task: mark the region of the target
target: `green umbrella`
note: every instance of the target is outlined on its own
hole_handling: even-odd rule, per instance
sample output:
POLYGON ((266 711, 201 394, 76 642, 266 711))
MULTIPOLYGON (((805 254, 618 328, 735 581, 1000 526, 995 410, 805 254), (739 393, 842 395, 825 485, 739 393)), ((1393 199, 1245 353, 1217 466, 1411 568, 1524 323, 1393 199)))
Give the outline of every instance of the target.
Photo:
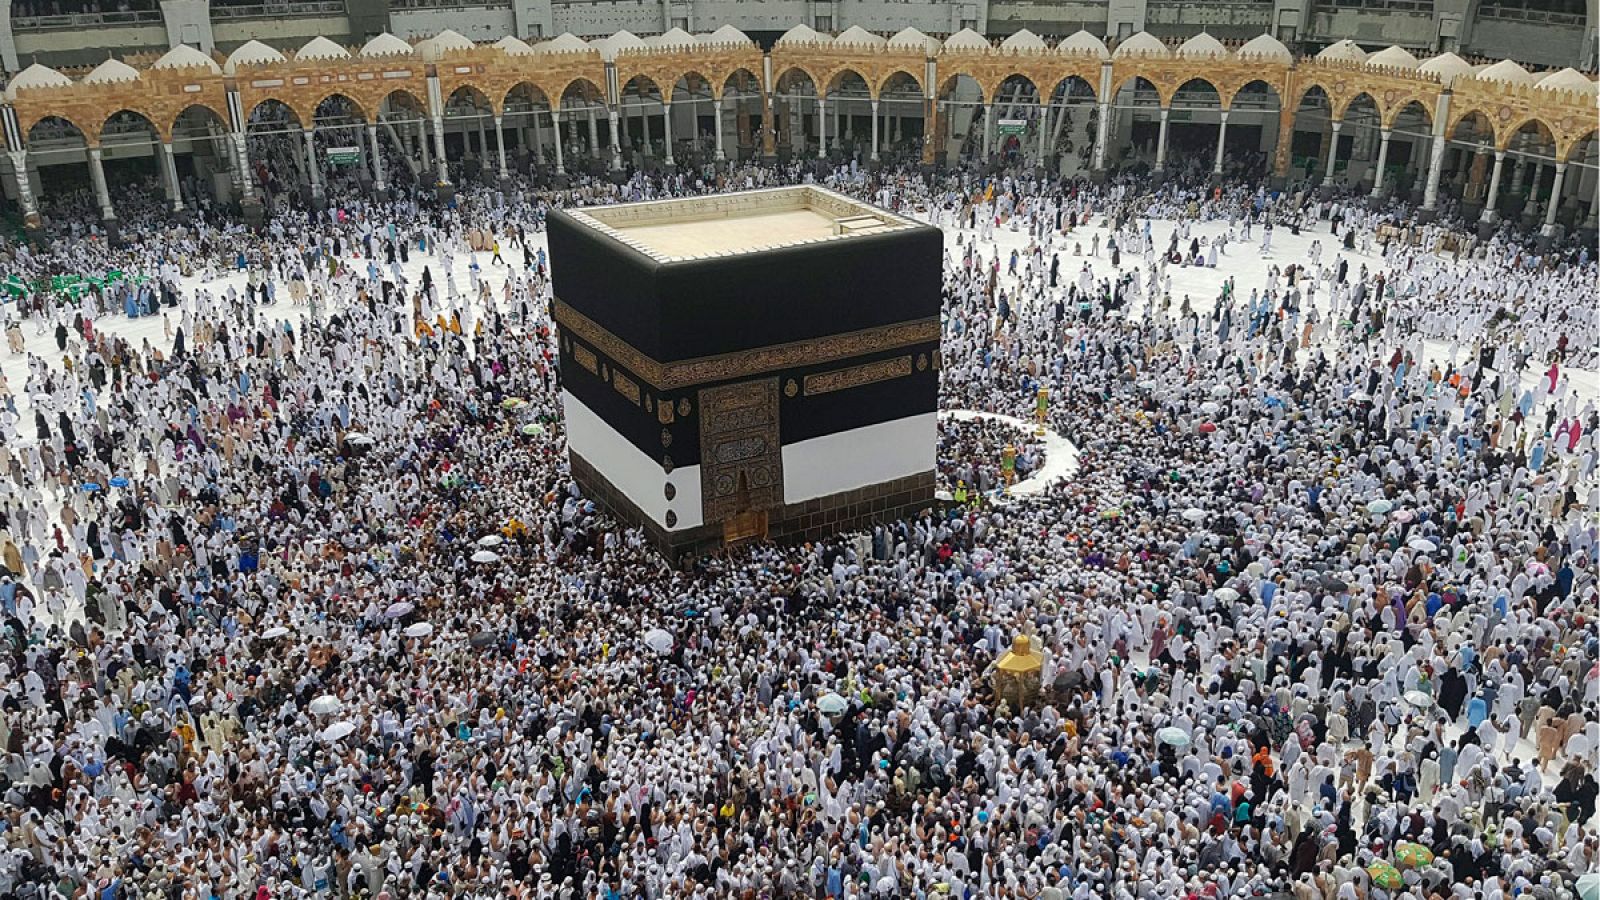
POLYGON ((1580 900, 1600 900, 1600 873, 1589 873, 1577 878, 1577 890, 1580 900))
POLYGON ((1400 864, 1415 868, 1425 866, 1434 861, 1434 853, 1426 846, 1412 842, 1401 842, 1396 846, 1395 858, 1400 864))
POLYGON ((543 426, 537 423, 528 423, 521 427, 521 433, 528 436, 535 436, 543 434, 545 430, 543 426))
POLYGON ((1391 864, 1379 861, 1369 865, 1366 870, 1374 883, 1381 887, 1392 889, 1400 887, 1403 882, 1399 871, 1391 864))

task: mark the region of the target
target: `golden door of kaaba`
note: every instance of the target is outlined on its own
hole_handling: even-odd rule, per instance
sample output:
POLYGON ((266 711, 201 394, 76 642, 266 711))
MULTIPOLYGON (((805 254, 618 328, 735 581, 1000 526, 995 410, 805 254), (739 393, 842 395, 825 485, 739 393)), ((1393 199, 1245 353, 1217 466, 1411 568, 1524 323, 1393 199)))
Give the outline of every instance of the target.
POLYGON ((782 448, 779 427, 779 379, 767 378, 699 390, 703 521, 723 526, 725 543, 764 537, 769 511, 783 506, 782 448))

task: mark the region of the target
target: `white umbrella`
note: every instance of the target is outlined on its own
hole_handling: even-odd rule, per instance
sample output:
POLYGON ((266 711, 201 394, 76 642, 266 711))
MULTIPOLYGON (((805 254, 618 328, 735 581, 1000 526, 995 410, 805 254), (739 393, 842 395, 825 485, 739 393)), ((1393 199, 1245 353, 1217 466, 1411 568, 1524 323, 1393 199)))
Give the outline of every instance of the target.
POLYGON ((490 550, 480 550, 473 553, 471 557, 471 561, 477 563, 490 563, 498 561, 501 558, 500 555, 490 550))
POLYGON ((838 693, 830 692, 819 697, 816 703, 818 709, 825 714, 830 716, 842 714, 848 707, 848 701, 838 693))
POLYGON ((1580 900, 1600 900, 1600 872, 1585 873, 1577 879, 1576 886, 1580 900))
POLYGON ((274 626, 263 631, 260 636, 264 639, 273 640, 287 635, 291 632, 287 627, 281 626, 274 626))
POLYGON ((1380 498, 1372 501, 1367 505, 1367 511, 1373 515, 1382 515, 1387 513, 1393 509, 1393 503, 1389 500, 1380 498))
POLYGON ((356 446, 372 446, 376 441, 368 434, 361 432, 351 432, 346 435, 345 439, 346 443, 356 446))
POLYGON ((504 543, 504 538, 499 534, 488 534, 478 539, 476 543, 481 547, 495 547, 504 543))
POLYGON ((342 703, 339 698, 333 695, 322 695, 312 700, 308 706, 309 710, 316 715, 330 715, 340 710, 342 703))
POLYGON ((1225 384, 1216 384, 1211 390, 1212 397, 1221 398, 1228 397, 1233 393, 1232 388, 1225 384))
POLYGON ((1225 602, 1232 602, 1238 599, 1240 595, 1238 591, 1230 587, 1223 587, 1215 590, 1214 595, 1219 599, 1225 602))
POLYGON ((414 608, 413 603, 406 601, 398 601, 391 604, 386 608, 385 613, 386 617, 391 618, 400 618, 411 612, 414 608))
POLYGON ((1431 695, 1421 690, 1411 690, 1404 693, 1404 698, 1408 704, 1420 708, 1427 708, 1433 705, 1433 699, 1431 695))
POLYGON ((1360 391, 1355 391, 1350 394, 1348 399, 1353 402, 1363 402, 1369 400, 1370 396, 1366 392, 1360 391))
POLYGON ((332 724, 321 731, 318 736, 323 740, 329 742, 337 741, 352 734, 356 729, 355 724, 349 721, 340 721, 332 724))
POLYGON ((416 638, 425 637, 432 634, 434 629, 432 623, 421 622, 407 626, 404 630, 404 634, 408 637, 416 638))
POLYGON ((1409 541, 1408 545, 1411 549, 1422 552, 1432 552, 1438 550, 1438 545, 1429 539, 1418 537, 1409 541))
POLYGON ((655 652, 663 654, 669 652, 674 643, 673 635, 664 629, 654 628, 645 633, 643 640, 644 644, 655 652))
POLYGON ((1191 507, 1184 510, 1181 514, 1184 519, 1193 523, 1197 523, 1204 520, 1206 516, 1205 510, 1195 507, 1191 507))
POLYGON ((1220 409, 1220 405, 1214 401, 1205 401, 1198 406, 1201 413, 1208 415, 1213 415, 1220 409))
POLYGON ((1174 726, 1169 726, 1159 729, 1156 733, 1157 739, 1163 743, 1176 747, 1188 746, 1191 742, 1191 736, 1181 728, 1174 726))

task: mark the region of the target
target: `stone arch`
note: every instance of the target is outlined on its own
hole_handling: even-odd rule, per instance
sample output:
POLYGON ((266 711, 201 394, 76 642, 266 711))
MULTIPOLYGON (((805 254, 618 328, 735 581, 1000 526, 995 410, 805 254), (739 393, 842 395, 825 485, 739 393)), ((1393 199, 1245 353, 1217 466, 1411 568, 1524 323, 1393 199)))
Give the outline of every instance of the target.
POLYGON ((183 106, 174 113, 166 124, 169 134, 175 133, 177 124, 185 115, 195 110, 202 110, 208 113, 227 129, 228 123, 228 117, 225 110, 219 110, 210 103, 203 100, 197 100, 183 106))
POLYGON ((1561 156, 1562 144, 1558 137, 1554 126, 1538 114, 1527 114, 1511 122, 1503 128, 1496 127, 1494 146, 1496 150, 1506 150, 1517 135, 1530 125, 1536 126, 1543 132, 1543 136, 1556 151, 1558 160, 1561 156))
POLYGON ((1153 72, 1149 73, 1134 71, 1126 74, 1121 78, 1113 80, 1110 96, 1113 99, 1124 90, 1130 87, 1136 91, 1140 89, 1141 83, 1156 94, 1159 106, 1166 106, 1170 101, 1171 93, 1163 87, 1161 83, 1153 72))
MULTIPOLYGON (((727 94, 729 86, 737 79, 748 82, 754 87, 748 94, 761 94, 761 80, 758 74, 743 66, 736 66, 717 82, 713 82, 714 98, 720 99, 727 94)), ((746 93, 744 88, 735 86, 736 95, 746 93)))
POLYGON ((429 111, 426 99, 407 87, 397 87, 384 94, 372 104, 373 122, 382 116, 384 106, 387 105, 392 113, 396 109, 396 105, 392 101, 398 97, 404 99, 410 107, 414 109, 420 118, 429 118, 429 111))
POLYGON ((316 125, 316 120, 319 115, 327 116, 323 112, 324 106, 332 101, 342 101, 353 107, 355 117, 363 123, 371 122, 375 120, 367 106, 345 92, 337 90, 330 90, 318 97, 311 103, 312 117, 312 124, 316 125))
MULTIPOLYGON (((813 85, 813 89, 827 82, 818 75, 816 70, 809 66, 797 63, 793 63, 785 66, 775 73, 770 89, 773 94, 777 94, 780 90, 780 86, 786 82, 790 77, 797 74, 802 75, 813 85)), ((756 76, 759 83, 760 77, 756 76)))
POLYGON ((87 129, 68 115, 53 113, 45 113, 35 117, 33 121, 20 125, 24 144, 31 145, 35 137, 35 132, 40 125, 53 122, 70 127, 84 143, 86 147, 94 147, 99 145, 100 128, 87 129))
POLYGON ((979 91, 979 104, 991 102, 993 95, 989 84, 981 73, 967 66, 958 65, 952 67, 947 71, 941 66, 940 71, 940 81, 936 91, 936 98, 954 90, 960 78, 965 77, 975 83, 979 91))
POLYGON ((1364 90, 1358 90, 1354 94, 1333 103, 1333 118, 1342 121, 1349 110, 1357 101, 1364 97, 1370 101, 1377 112, 1380 122, 1383 117, 1384 108, 1378 97, 1372 93, 1364 90))
POLYGON ((872 80, 857 67, 853 65, 841 65, 829 70, 824 79, 815 83, 820 93, 831 95, 842 88, 846 76, 853 76, 865 86, 869 97, 873 99, 877 98, 877 89, 872 80))
POLYGON ((873 96, 880 96, 889 82, 897 76, 904 76, 911 79, 925 95, 927 91, 927 87, 921 75, 913 72, 907 67, 892 65, 884 71, 872 86, 873 96))
MULTIPOLYGON (((577 96, 592 100, 592 104, 605 105, 605 95, 603 90, 594 82, 586 77, 578 76, 567 81, 563 86, 557 100, 560 109, 578 108, 568 102, 569 98, 577 96)), ((655 84, 648 76, 637 75, 634 80, 641 77, 645 78, 655 84)))
POLYGON ((1297 84, 1293 92, 1293 104, 1283 107, 1297 112, 1304 104, 1313 91, 1318 92, 1326 101, 1330 110, 1330 114, 1336 103, 1337 89, 1319 79, 1313 78, 1297 84))
MULTIPOLYGON (((515 82, 501 94, 498 103, 498 114, 504 115, 511 114, 513 110, 512 99, 520 92, 526 95, 530 108, 537 109, 539 104, 543 103, 545 109, 553 108, 550 98, 545 92, 543 88, 533 81, 527 79, 515 82)), ((526 110, 517 109, 518 113, 526 110)))
POLYGON ((1414 108, 1421 113, 1422 118, 1431 127, 1433 123, 1434 110, 1419 98, 1412 97, 1394 103, 1384 112, 1383 127, 1389 129, 1393 129, 1402 116, 1414 108))
POLYGON ((96 130, 95 137, 96 146, 103 144, 107 126, 115 119, 124 116, 130 116, 142 119, 158 142, 170 142, 170 127, 164 129, 162 125, 164 118, 153 115, 141 106, 135 105, 123 105, 116 108, 104 117, 96 130))
POLYGON ((1094 100, 1099 101, 1096 83, 1080 73, 1071 72, 1052 79, 1049 95, 1052 99, 1060 94, 1064 100, 1076 97, 1081 98, 1085 96, 1094 100), (1074 89, 1079 84, 1085 89, 1081 91, 1074 89))
POLYGON ((1231 110, 1240 97, 1245 95, 1254 96, 1258 94, 1270 97, 1280 111, 1284 108, 1283 95, 1278 85, 1267 79, 1251 79, 1229 89, 1223 96, 1224 108, 1231 110), (1259 91, 1251 90, 1258 84, 1265 90, 1259 91))
POLYGON ((1588 131, 1579 133, 1564 143, 1558 141, 1556 155, 1558 161, 1570 163, 1578 149, 1583 147, 1585 143, 1595 141, 1600 138, 1600 130, 1591 127, 1588 131))
MULTIPOLYGON (((619 95, 626 97, 629 87, 633 87, 636 96, 646 99, 652 99, 656 102, 665 101, 666 95, 656 78, 642 72, 633 74, 619 85, 619 95), (646 86, 655 93, 653 98, 646 98, 646 86)), ((564 97, 574 84, 582 83, 593 84, 581 76, 572 79, 565 83, 557 97, 564 97)))
POLYGON ((377 121, 385 104, 394 105, 389 102, 398 95, 406 99, 426 116, 428 109, 428 103, 425 95, 419 93, 410 86, 401 84, 390 86, 380 92, 374 92, 368 105, 370 109, 370 121, 377 121))
POLYGON ((1163 107, 1167 104, 1168 98, 1157 83, 1145 75, 1132 74, 1113 85, 1108 100, 1115 103, 1117 96, 1125 90, 1130 90, 1136 94, 1142 90, 1154 95, 1156 99, 1155 104, 1143 107, 1147 109, 1163 107))
MULTIPOLYGON (((1498 145, 1501 129, 1487 110, 1476 108, 1461 111, 1461 115, 1452 115, 1444 133, 1446 142, 1455 142, 1458 130, 1473 120, 1480 120, 1484 128, 1488 133, 1492 144, 1498 145)), ((1519 129, 1513 128, 1506 133, 1513 134, 1519 129)))
MULTIPOLYGON (((1187 79, 1173 88, 1165 98, 1164 105, 1169 108, 1175 107, 1179 94, 1187 90, 1197 92, 1202 88, 1210 91, 1211 96, 1215 98, 1215 109, 1227 109, 1222 89, 1212 80, 1203 76, 1196 76, 1187 79)), ((1209 103, 1203 106, 1191 106, 1185 108, 1198 109, 1208 109, 1212 108, 1209 103)))
POLYGON ((714 100, 715 97, 713 81, 696 69, 690 68, 679 74, 668 87, 666 98, 668 102, 676 101, 680 92, 679 84, 684 84, 683 93, 689 93, 692 88, 692 79, 696 79, 708 86, 714 100))
POLYGON ((297 127, 311 121, 313 116, 309 114, 293 98, 277 94, 269 94, 259 98, 246 113, 246 129, 248 133, 250 124, 265 121, 261 113, 274 108, 281 108, 287 111, 297 127))
POLYGON ((192 150, 198 141, 215 149, 218 145, 225 149, 218 155, 226 156, 226 148, 231 140, 226 119, 208 104, 197 102, 186 106, 175 115, 168 126, 169 140, 176 142, 180 137, 187 140, 192 150), (201 133, 184 133, 180 127, 187 120, 191 126, 213 123, 218 127, 213 131, 208 129, 201 133))
POLYGON ((1495 122, 1489 107, 1484 106, 1464 104, 1461 108, 1451 110, 1444 131, 1447 138, 1454 133, 1463 121, 1475 115, 1482 118, 1490 126, 1491 130, 1495 130, 1495 122))
POLYGON ((986 88, 985 93, 990 102, 998 102, 1006 85, 1018 80, 1026 82, 1032 90, 1036 102, 1043 97, 1042 90, 1038 81, 1034 76, 1019 70, 1013 70, 997 77, 986 88))

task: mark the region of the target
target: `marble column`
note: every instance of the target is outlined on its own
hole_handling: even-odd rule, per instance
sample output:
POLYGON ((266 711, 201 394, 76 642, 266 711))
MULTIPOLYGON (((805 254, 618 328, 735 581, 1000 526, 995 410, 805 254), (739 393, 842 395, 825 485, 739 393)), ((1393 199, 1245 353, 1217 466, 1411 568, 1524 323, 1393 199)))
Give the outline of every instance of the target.
POLYGON ((302 128, 302 132, 307 168, 307 176, 310 184, 311 194, 314 198, 321 198, 324 194, 321 178, 320 168, 317 163, 314 137, 315 129, 311 128, 302 128))
POLYGON ((381 193, 386 189, 386 185, 380 149, 377 124, 369 123, 366 127, 374 190, 381 193))
POLYGON ((675 165, 673 154, 673 140, 671 116, 672 112, 672 104, 664 101, 663 106, 664 162, 667 166, 675 165))
POLYGON ((498 174, 501 179, 509 179, 509 170, 503 128, 503 116, 496 114, 493 119, 498 157, 498 174))
POLYGON ((1431 210, 1436 207, 1439 182, 1442 173, 1444 156, 1446 148, 1446 140, 1442 132, 1434 135, 1430 156, 1429 168, 1424 193, 1423 209, 1431 210))
POLYGON ((880 134, 879 111, 879 102, 876 98, 871 101, 872 121, 872 138, 870 159, 877 162, 880 158, 880 134))
POLYGON ((560 111, 552 109, 551 113, 552 121, 552 131, 554 138, 554 152, 556 173, 565 174, 561 127, 560 111))
POLYGON ((9 150, 9 155, 18 186, 18 201, 23 211, 25 220, 36 224, 38 219, 38 210, 29 170, 28 153, 24 150, 9 150))
POLYGON ((1497 205, 1504 161, 1506 156, 1505 151, 1496 151, 1494 155, 1494 161, 1484 207, 1479 220, 1488 223, 1494 223, 1498 218, 1497 205))
MULTIPOLYGON (((164 161, 169 179, 172 187, 172 207, 174 212, 181 212, 184 208, 181 184, 176 168, 174 151, 170 141, 162 142, 164 161)), ((320 189, 314 192, 320 194, 320 189)))
POLYGON ((1375 169, 1374 184, 1371 193, 1371 197, 1381 197, 1385 178, 1385 171, 1392 132, 1389 128, 1380 129, 1380 145, 1375 169))
POLYGON ((103 167, 102 152, 99 147, 89 147, 88 151, 89 165, 91 179, 100 210, 102 220, 110 221, 115 219, 115 213, 109 193, 103 167))
POLYGON ((445 144, 444 125, 442 116, 436 114, 433 118, 433 143, 437 181, 439 185, 450 185, 445 144))
POLYGON ((1226 133, 1230 110, 1222 109, 1219 114, 1220 120, 1213 171, 1214 175, 1220 176, 1223 171, 1226 133))
POLYGON ((818 95, 818 114, 817 118, 818 128, 819 146, 817 154, 818 158, 825 158, 827 154, 827 113, 825 95, 818 95))
POLYGON ((1154 169, 1155 172, 1164 172, 1165 162, 1168 139, 1170 110, 1167 106, 1160 108, 1158 140, 1154 169))
POLYGON ((1333 183, 1338 151, 1339 136, 1342 128, 1342 121, 1336 119, 1331 122, 1331 137, 1329 143, 1324 180, 1323 185, 1332 185, 1333 183))
POLYGON ((622 153, 619 130, 619 112, 613 107, 608 109, 608 117, 610 128, 611 152, 611 170, 620 170, 622 166, 622 153))
POLYGON ((1556 162, 1555 167, 1555 175, 1541 233, 1546 236, 1554 235, 1556 217, 1560 204, 1567 164, 1563 162, 1556 162))
POLYGON ((1099 113, 1097 121, 1093 154, 1093 169, 1097 171, 1104 170, 1111 112, 1110 103, 1104 101, 1099 104, 1099 113))

